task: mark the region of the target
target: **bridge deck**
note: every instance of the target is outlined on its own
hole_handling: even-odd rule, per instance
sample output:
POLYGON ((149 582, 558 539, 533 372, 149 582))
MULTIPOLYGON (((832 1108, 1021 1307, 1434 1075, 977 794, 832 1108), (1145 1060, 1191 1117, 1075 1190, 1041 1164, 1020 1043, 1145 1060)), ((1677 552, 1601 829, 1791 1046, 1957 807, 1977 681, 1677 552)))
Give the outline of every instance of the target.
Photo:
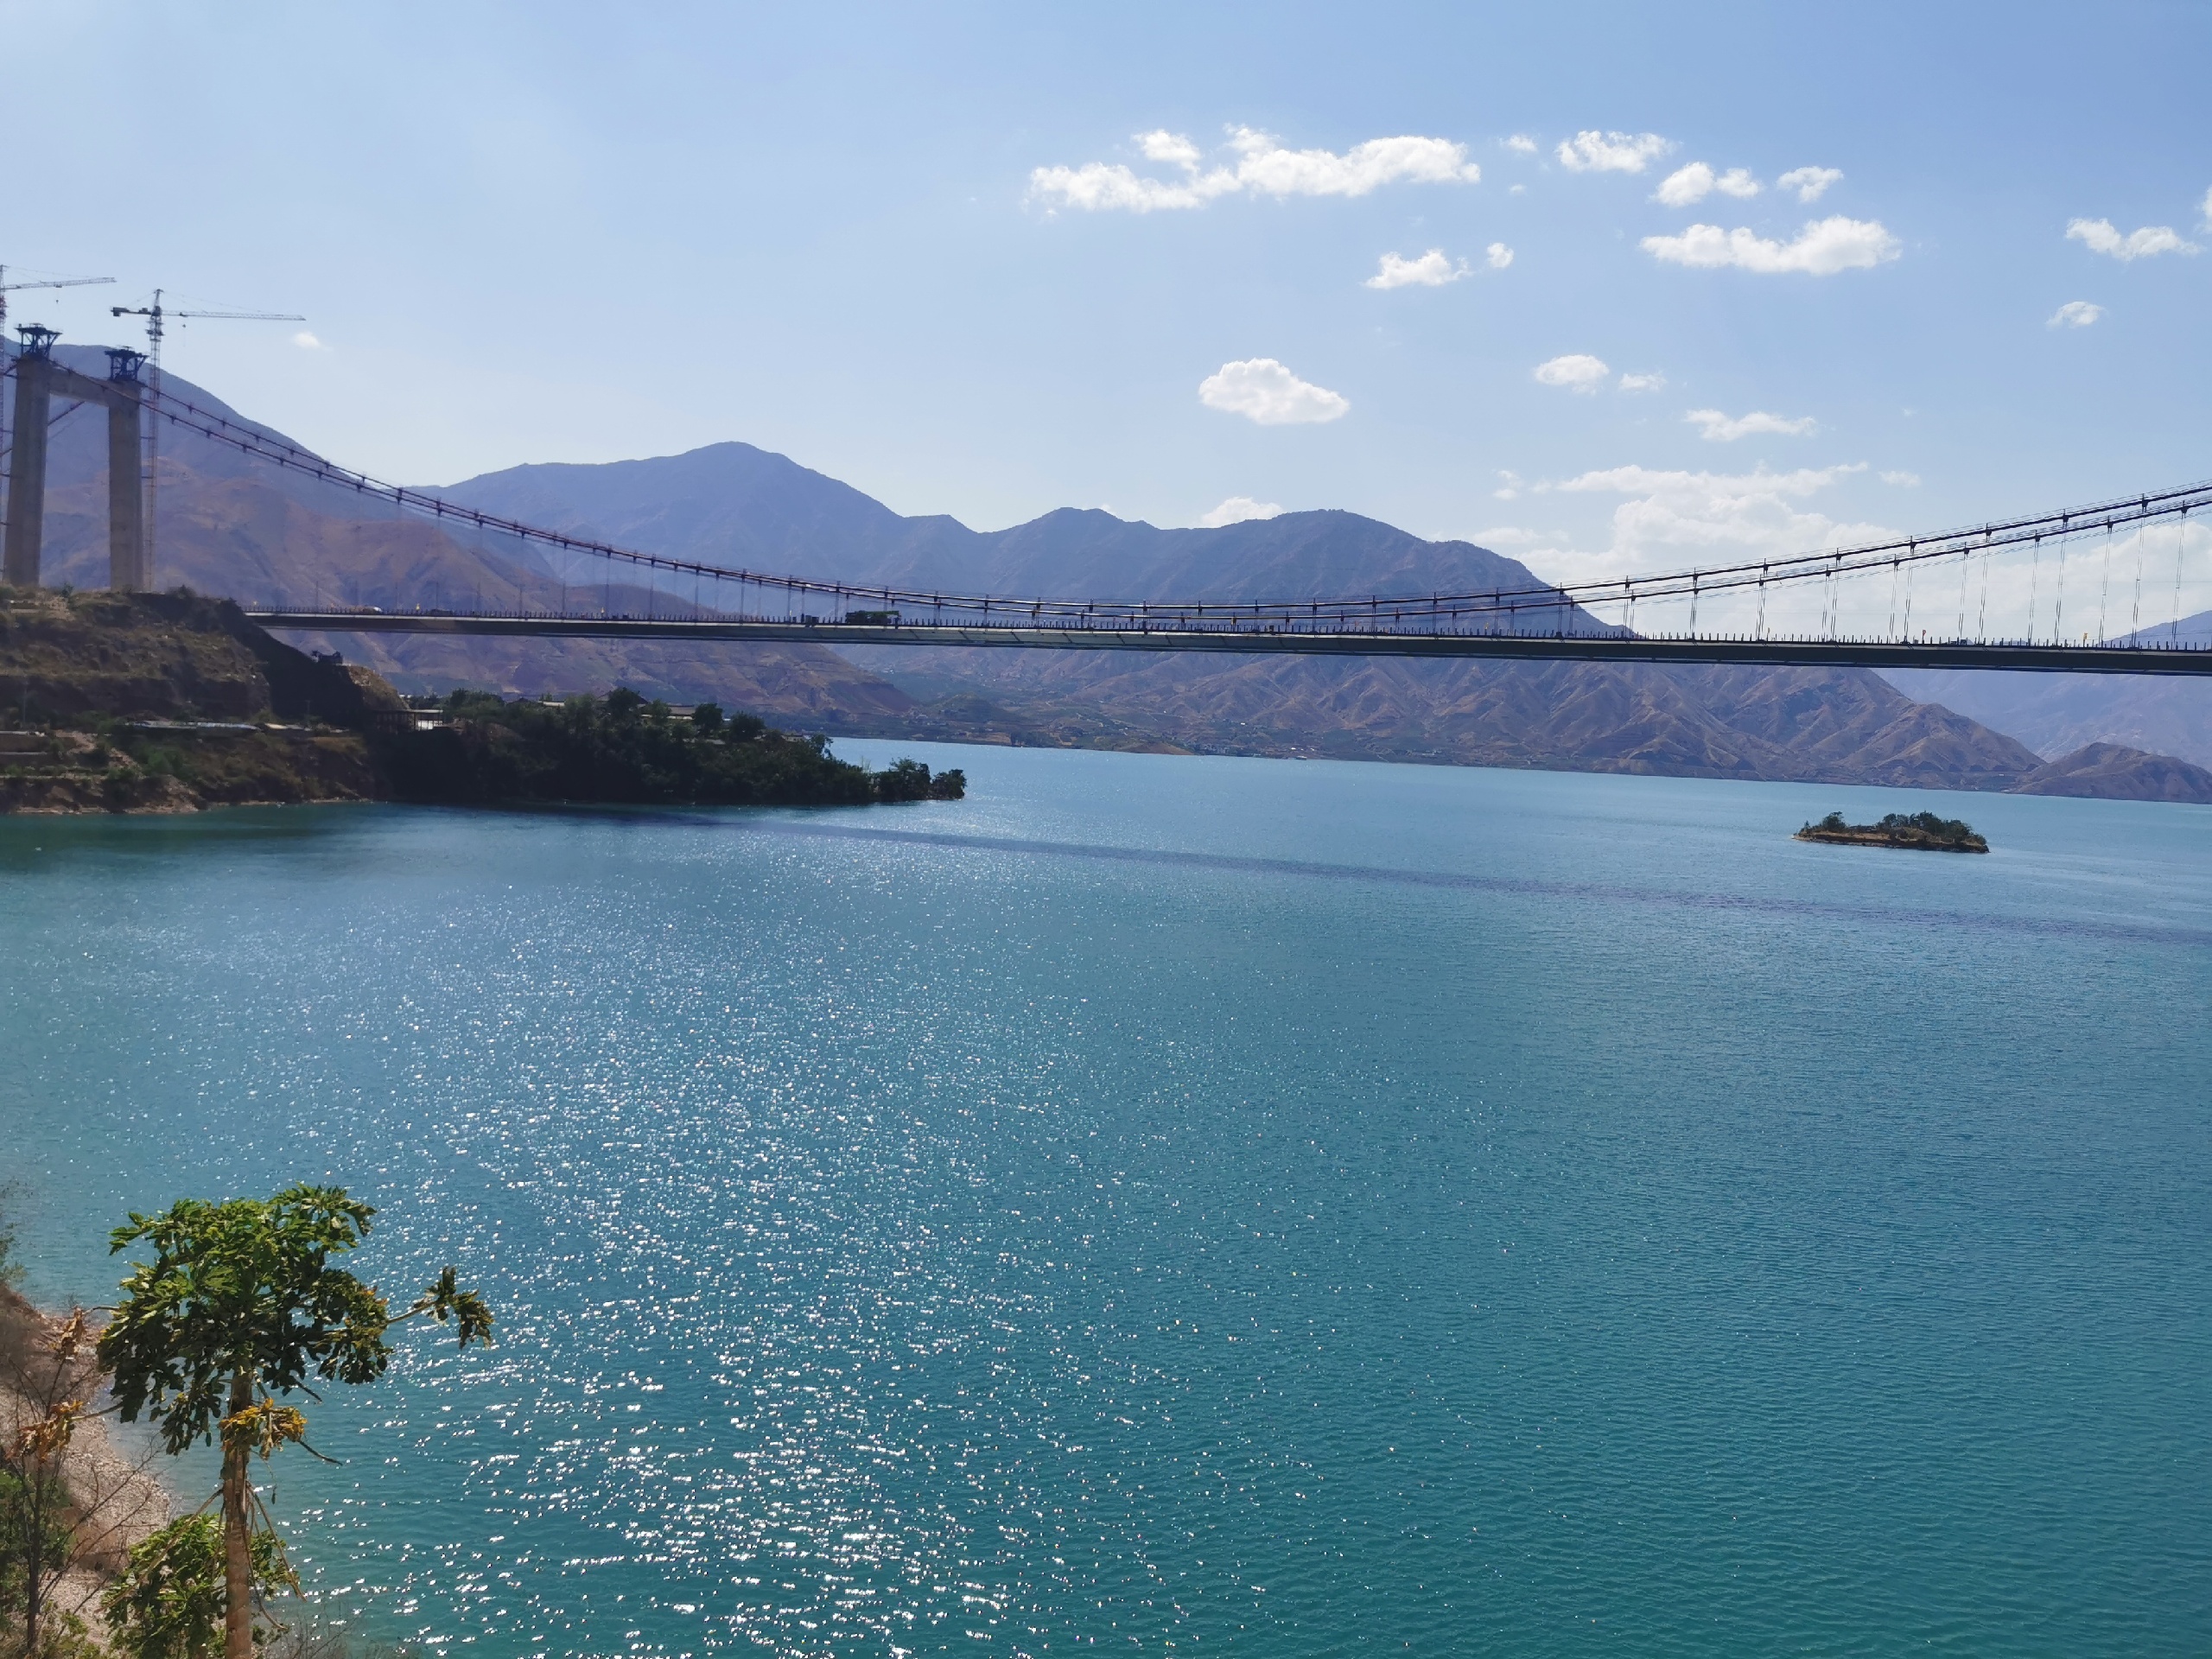
POLYGON ((2212 675, 2212 647, 1924 641, 1913 643, 1843 640, 1694 639, 1332 631, 1066 628, 906 623, 893 625, 771 620, 546 616, 249 608, 247 617, 270 630, 340 633, 403 633, 925 646, 1503 659, 1904 668, 1952 668, 2125 674, 2212 675))

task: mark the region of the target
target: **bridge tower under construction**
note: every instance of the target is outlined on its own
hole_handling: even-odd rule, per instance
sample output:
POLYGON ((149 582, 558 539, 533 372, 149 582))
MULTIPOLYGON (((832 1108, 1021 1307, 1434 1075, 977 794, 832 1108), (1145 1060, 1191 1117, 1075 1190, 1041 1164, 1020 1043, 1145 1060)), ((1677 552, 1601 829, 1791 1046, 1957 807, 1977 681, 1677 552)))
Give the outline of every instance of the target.
POLYGON ((108 416, 109 588, 118 591, 143 591, 152 584, 140 458, 144 392, 138 373, 145 354, 125 349, 108 348, 110 373, 105 381, 79 373, 53 359, 55 331, 30 325, 19 330, 22 343, 15 364, 14 442, 10 464, 3 554, 0 554, 0 573, 10 586, 36 587, 41 580, 48 432, 54 395, 105 407, 108 416))

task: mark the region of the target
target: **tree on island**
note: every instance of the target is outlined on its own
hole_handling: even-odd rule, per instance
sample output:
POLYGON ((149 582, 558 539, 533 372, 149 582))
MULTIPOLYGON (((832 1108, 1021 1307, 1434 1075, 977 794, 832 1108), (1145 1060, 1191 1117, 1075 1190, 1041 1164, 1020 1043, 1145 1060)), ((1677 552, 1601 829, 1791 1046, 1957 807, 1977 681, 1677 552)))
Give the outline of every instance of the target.
POLYGON ((493 1315, 480 1294, 460 1288, 452 1267, 397 1316, 375 1288, 331 1262, 365 1240, 375 1210, 339 1188, 295 1184, 267 1200, 181 1201, 158 1217, 136 1214, 111 1236, 113 1252, 150 1244, 155 1261, 137 1264, 122 1283, 124 1299, 98 1343, 123 1421, 151 1420, 172 1455, 197 1442, 220 1444, 220 1596, 209 1594, 213 1563, 207 1529, 178 1522, 136 1554, 127 1580, 145 1592, 111 1599, 125 1648, 151 1658, 203 1652, 191 1639, 191 1617, 210 1621, 219 1605, 226 1659, 253 1659, 255 1590, 290 1581, 274 1531, 249 1478, 251 1459, 304 1440, 307 1417, 282 1397, 312 1391, 309 1378, 362 1385, 384 1376, 392 1355, 387 1335, 392 1325, 423 1315, 456 1324, 461 1347, 488 1339, 493 1315), (201 1610, 180 1622, 174 1615, 182 1601, 201 1610))

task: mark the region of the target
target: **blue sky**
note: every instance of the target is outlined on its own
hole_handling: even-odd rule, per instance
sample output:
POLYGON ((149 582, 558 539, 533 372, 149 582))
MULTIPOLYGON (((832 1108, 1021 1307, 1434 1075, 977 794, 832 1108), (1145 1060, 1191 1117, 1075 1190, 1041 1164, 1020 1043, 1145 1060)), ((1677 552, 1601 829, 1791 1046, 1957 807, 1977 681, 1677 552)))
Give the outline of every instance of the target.
POLYGON ((117 338, 104 306, 162 284, 190 302, 306 312, 314 346, 279 324, 199 323, 172 337, 170 365, 343 461, 410 481, 442 481, 525 461, 620 459, 737 437, 786 453, 890 503, 994 528, 1067 504, 1191 524, 1230 502, 1353 508, 1425 534, 1475 536, 1563 577, 1815 543, 1868 526, 1921 530, 2205 476, 2212 135, 2201 94, 2212 10, 2200 5, 851 7, 0 3, 12 68, 1 256, 10 266, 115 275, 116 289, 16 297, 12 321, 51 321, 74 340, 117 338))

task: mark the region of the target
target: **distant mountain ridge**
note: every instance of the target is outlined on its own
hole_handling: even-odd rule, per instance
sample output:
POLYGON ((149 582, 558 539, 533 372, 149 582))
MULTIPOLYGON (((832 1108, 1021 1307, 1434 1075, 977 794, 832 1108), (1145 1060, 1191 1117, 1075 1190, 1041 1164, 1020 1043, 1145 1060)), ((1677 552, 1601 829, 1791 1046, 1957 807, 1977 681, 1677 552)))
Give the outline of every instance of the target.
MULTIPOLYGON (((810 645, 723 647, 377 636, 329 640, 412 690, 467 683, 509 692, 604 689, 619 681, 679 702, 711 698, 821 730, 1090 745, 1986 789, 2013 787, 2043 763, 2024 745, 1948 708, 1913 700, 1867 671, 1364 659, 1236 658, 902 648, 837 652, 810 645)), ((1306 512, 1210 530, 1163 529, 1095 510, 1064 509, 1001 531, 976 531, 945 515, 905 517, 848 485, 753 446, 729 442, 668 457, 596 465, 532 464, 467 480, 438 493, 504 516, 677 557, 850 582, 1006 595, 1229 601, 1541 587, 1524 565, 1465 541, 1431 542, 1354 512, 1306 512)), ((497 602, 556 606, 575 572, 531 546, 420 521, 178 433, 165 452, 160 578, 239 597, 380 604, 497 602)), ((92 422, 57 429, 50 579, 98 582, 104 561, 103 448, 92 422)), ((606 594, 620 610, 664 604, 633 581, 606 594)), ((2109 765, 2095 771, 2101 787, 2120 788, 2109 765)))
MULTIPOLYGON (((1936 700, 2012 734, 2044 756, 2055 759, 2088 745, 2105 743, 2166 753, 2202 767, 2212 767, 2212 683, 2196 677, 2134 677, 1921 670, 1890 671, 1885 676, 1910 697, 1936 700)), ((2143 632, 2148 643, 2212 644, 2212 611, 2143 632)))
MULTIPOLYGON (((1916 703, 1863 671, 1664 669, 1639 665, 1296 658, 1254 659, 1110 653, 873 648, 845 654, 919 696, 974 690, 1010 708, 1078 709, 1192 750, 2003 789, 2034 771, 2040 760, 2018 743, 1942 709, 1916 703)), ((463 504, 674 556, 868 584, 1000 594, 1236 601, 1357 594, 1542 588, 1542 581, 1520 563, 1466 542, 1430 542, 1369 518, 1333 511, 1294 513, 1211 530, 1166 530, 1095 511, 1061 510, 1001 531, 976 531, 943 517, 906 519, 840 482, 747 445, 728 443, 664 460, 588 467, 524 467, 465 481, 443 492, 463 504)))
POLYGON ((906 518, 849 486, 752 445, 727 442, 673 457, 599 465, 534 464, 470 479, 440 491, 448 499, 522 521, 701 562, 854 583, 1011 597, 1224 601, 1544 587, 1524 565, 1467 542, 1428 542, 1378 521, 1338 510, 1294 513, 1214 529, 1163 529, 1093 509, 1063 508, 1001 531, 976 531, 944 515, 906 518))

